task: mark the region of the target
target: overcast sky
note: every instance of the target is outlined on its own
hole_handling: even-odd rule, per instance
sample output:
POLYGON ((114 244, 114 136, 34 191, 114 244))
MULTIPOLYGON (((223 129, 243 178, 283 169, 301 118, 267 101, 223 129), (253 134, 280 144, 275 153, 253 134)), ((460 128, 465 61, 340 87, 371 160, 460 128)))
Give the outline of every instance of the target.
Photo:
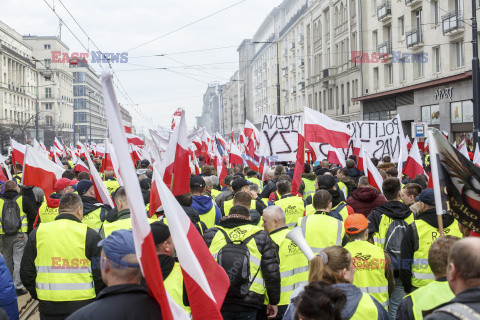
MULTIPOLYGON (((238 58, 237 47, 244 38, 251 38, 266 16, 282 0, 185 0, 181 1, 151 0, 132 1, 120 0, 86 0, 80 1, 62 0, 64 5, 103 52, 128 52, 128 64, 115 64, 113 67, 129 95, 139 107, 126 106, 134 118, 134 123, 137 127, 169 126, 175 108, 182 107, 186 110, 188 128, 192 128, 195 122, 195 117, 201 114, 203 100, 202 96, 210 82, 226 83, 238 67, 238 58), (234 6, 213 16, 136 49, 131 49, 151 40, 232 5, 234 6), (186 53, 181 52, 215 48, 228 47, 223 49, 186 53), (156 70, 151 68, 170 68, 170 70, 156 70), (152 55, 171 54, 163 57, 152 55)), ((44 35, 58 35, 59 20, 43 0, 1 0, 0 19, 21 34, 44 35)), ((62 6, 59 0, 46 0, 61 17, 65 24, 62 29, 62 39, 70 48, 70 52, 86 52, 84 48, 72 35, 66 26, 70 28, 84 45, 88 46, 87 38, 62 6)), ((126 104, 126 100, 117 91, 117 97, 121 103, 126 104)), ((90 42, 89 51, 97 50, 90 42)), ((97 64, 96 69, 101 70, 97 64)))

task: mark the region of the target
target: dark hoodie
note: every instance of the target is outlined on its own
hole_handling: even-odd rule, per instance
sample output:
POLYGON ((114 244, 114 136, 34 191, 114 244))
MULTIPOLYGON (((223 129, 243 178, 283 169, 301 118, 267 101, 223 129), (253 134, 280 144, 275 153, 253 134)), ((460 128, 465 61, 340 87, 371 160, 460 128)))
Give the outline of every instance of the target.
POLYGON ((402 202, 398 201, 389 201, 384 204, 378 207, 373 209, 368 217, 369 225, 368 229, 370 234, 372 234, 379 231, 379 226, 383 215, 385 215, 393 219, 405 219, 410 216, 411 212, 410 208, 402 202))
POLYGON ((353 208, 355 213, 360 213, 367 217, 373 209, 387 202, 386 201, 385 197, 376 189, 372 187, 361 187, 356 190, 347 198, 346 203, 353 208))
MULTIPOLYGON (((23 212, 26 214, 28 222, 28 229, 27 233, 31 233, 29 232, 33 230, 33 225, 36 218, 37 212, 37 210, 35 204, 28 198, 24 196, 22 196, 22 202, 23 212)), ((6 190, 2 196, 2 199, 13 199, 20 194, 15 190, 6 190)))
MULTIPOLYGON (((400 271, 400 276, 404 289, 407 294, 416 289, 411 283, 412 272, 411 267, 414 255, 414 252, 418 250, 418 241, 422 241, 422 239, 415 241, 415 237, 419 235, 414 231, 412 222, 407 228, 401 246, 401 254, 402 265, 400 271), (417 241, 417 246, 414 245, 417 241)), ((434 228, 438 228, 438 222, 435 208, 424 211, 419 214, 416 220, 423 220, 434 228)), ((445 214, 443 214, 442 217, 444 229, 450 227, 453 223, 457 223, 453 216, 445 214)))
MULTIPOLYGON (((205 196, 195 196, 195 195, 191 197, 193 201, 191 207, 196 210, 197 210, 199 215, 203 215, 208 213, 212 208, 214 205, 214 203, 211 197, 205 196)), ((215 205, 215 225, 218 224, 219 220, 223 217, 221 213, 220 208, 215 205)))
POLYGON ((353 168, 351 168, 347 169, 347 177, 351 179, 356 183, 357 183, 361 175, 362 177, 361 171, 355 167, 353 168))

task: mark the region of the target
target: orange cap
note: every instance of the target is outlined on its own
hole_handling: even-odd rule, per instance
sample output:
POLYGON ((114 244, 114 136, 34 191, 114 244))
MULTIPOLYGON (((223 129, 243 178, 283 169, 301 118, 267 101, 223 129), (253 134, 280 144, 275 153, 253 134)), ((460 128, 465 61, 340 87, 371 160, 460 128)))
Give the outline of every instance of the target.
POLYGON ((357 234, 367 229, 369 224, 368 221, 363 214, 353 214, 348 216, 344 223, 344 226, 346 233, 351 234, 357 234))

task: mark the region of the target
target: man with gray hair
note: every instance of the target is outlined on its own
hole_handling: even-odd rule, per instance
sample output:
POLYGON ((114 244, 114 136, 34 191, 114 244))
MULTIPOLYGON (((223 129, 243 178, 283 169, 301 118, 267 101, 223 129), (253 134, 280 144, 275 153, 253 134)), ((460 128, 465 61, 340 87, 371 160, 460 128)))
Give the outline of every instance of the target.
POLYGON ((285 237, 290 231, 286 223, 286 219, 284 211, 278 206, 274 205, 266 208, 263 213, 263 227, 269 234, 275 245, 280 262, 281 286, 281 290, 280 301, 278 305, 278 314, 276 319, 282 319, 290 301, 290 297, 295 289, 306 284, 308 280, 309 261, 295 243, 285 237))
POLYGON ((277 183, 275 172, 273 169, 267 171, 266 178, 266 182, 263 189, 261 194, 258 196, 261 198, 266 198, 268 199, 271 193, 276 191, 277 187, 276 185, 277 183))

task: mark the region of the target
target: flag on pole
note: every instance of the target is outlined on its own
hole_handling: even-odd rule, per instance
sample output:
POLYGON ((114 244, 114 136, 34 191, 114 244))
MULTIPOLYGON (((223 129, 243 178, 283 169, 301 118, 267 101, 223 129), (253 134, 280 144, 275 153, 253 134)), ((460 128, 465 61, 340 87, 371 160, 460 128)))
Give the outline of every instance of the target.
POLYGON ((26 145, 21 144, 11 138, 12 156, 12 162, 14 165, 18 164, 22 165, 24 164, 24 160, 26 149, 26 145))
MULTIPOLYGON (((180 312, 186 313, 180 308, 176 308, 177 304, 170 297, 166 292, 150 226, 145 213, 145 206, 141 192, 140 187, 138 183, 126 183, 124 187, 126 192, 131 215, 132 225, 132 229, 134 237, 136 252, 150 294, 154 297, 161 307, 162 317, 165 320, 180 319, 185 319, 180 312)), ((102 80, 103 94, 110 134, 115 150, 118 154, 119 168, 125 181, 138 181, 133 165, 129 157, 129 151, 122 123, 122 119, 113 87, 112 76, 107 70, 102 75, 102 80)))
POLYGON ((349 148, 349 141, 353 131, 348 127, 346 123, 336 121, 319 112, 305 107, 304 118, 305 129, 304 127, 305 136, 304 137, 306 142, 312 142, 325 143, 337 148, 349 148))
POLYGON ((382 193, 383 193, 382 189, 383 179, 380 173, 371 160, 371 156, 366 152, 364 152, 364 171, 367 177, 368 177, 368 181, 370 185, 376 188, 382 193))
POLYGON ((55 191, 54 186, 57 180, 60 179, 65 170, 47 158, 41 153, 28 145, 26 147, 25 161, 23 171, 22 184, 26 186, 35 186, 42 189, 47 197, 55 191))
POLYGON ((344 168, 346 167, 346 163, 345 156, 338 148, 335 148, 331 146, 329 146, 329 150, 327 156, 327 160, 331 163, 336 164, 344 168))
POLYGON ((115 206, 111 197, 96 168, 92 160, 91 159, 90 155, 87 155, 87 161, 90 168, 90 173, 94 187, 96 199, 100 202, 108 205, 112 208, 116 207, 115 206))
POLYGON ((404 167, 402 173, 408 176, 412 179, 413 179, 419 174, 425 174, 425 172, 422 164, 422 160, 419 149, 417 141, 415 140, 410 151, 404 167))

